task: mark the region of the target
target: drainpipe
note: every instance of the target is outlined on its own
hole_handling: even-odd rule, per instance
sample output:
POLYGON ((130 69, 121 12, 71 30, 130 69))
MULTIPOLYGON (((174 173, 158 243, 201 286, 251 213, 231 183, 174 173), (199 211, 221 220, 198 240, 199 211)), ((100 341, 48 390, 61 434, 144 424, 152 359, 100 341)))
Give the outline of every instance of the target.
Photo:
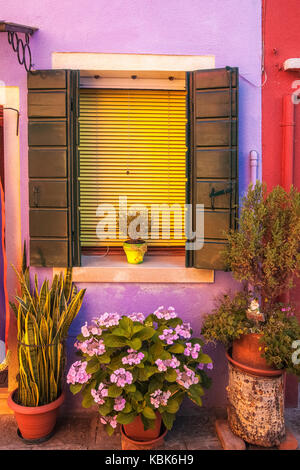
MULTIPOLYGON (((295 125, 294 114, 295 108, 292 99, 292 95, 283 95, 282 118, 282 146, 281 169, 281 184, 286 191, 289 191, 292 184, 293 184, 294 156, 294 131, 295 125)), ((285 406, 288 407, 297 407, 298 403, 298 382, 295 376, 287 375, 285 373, 284 384, 285 406)), ((289 303, 290 299, 290 290, 281 294, 279 300, 284 303, 289 303)))
POLYGON ((254 187, 255 185, 257 180, 258 164, 258 152, 254 150, 251 150, 249 155, 250 161, 250 184, 251 182, 254 187))
POLYGON ((281 183, 283 187, 286 191, 289 191, 291 186, 293 183, 293 171, 294 149, 294 129, 295 125, 294 116, 294 105, 291 95, 283 95, 282 118, 282 150, 281 173, 281 183))
MULTIPOLYGON (((294 129, 295 125, 294 116, 294 104, 292 100, 292 95, 288 94, 283 96, 282 111, 282 121, 281 125, 282 129, 282 148, 281 171, 281 184, 284 189, 288 192, 290 188, 293 183, 294 149, 294 129)), ((289 302, 290 298, 290 291, 281 294, 280 299, 281 302, 289 302)))
MULTIPOLYGON (((252 150, 249 152, 250 172, 250 182, 252 185, 254 187, 258 178, 257 179, 258 167, 258 162, 259 160, 258 153, 256 150, 252 150)), ((254 289, 252 284, 248 283, 248 291, 254 293, 254 289)), ((261 299, 259 299, 260 303, 261 299)))

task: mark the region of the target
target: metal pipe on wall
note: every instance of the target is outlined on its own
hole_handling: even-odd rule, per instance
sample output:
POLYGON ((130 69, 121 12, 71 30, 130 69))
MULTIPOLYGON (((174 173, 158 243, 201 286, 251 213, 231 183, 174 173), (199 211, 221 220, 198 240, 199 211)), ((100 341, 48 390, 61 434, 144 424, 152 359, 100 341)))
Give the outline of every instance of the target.
POLYGON ((282 121, 281 125, 282 129, 282 149, 281 172, 281 183, 283 187, 288 192, 293 182, 294 152, 294 130, 295 126, 294 113, 294 104, 292 100, 292 96, 289 94, 283 96, 282 113, 282 121))
POLYGON ((254 150, 251 150, 249 155, 250 161, 250 184, 251 182, 254 187, 258 178, 258 163, 259 159, 258 152, 254 150))

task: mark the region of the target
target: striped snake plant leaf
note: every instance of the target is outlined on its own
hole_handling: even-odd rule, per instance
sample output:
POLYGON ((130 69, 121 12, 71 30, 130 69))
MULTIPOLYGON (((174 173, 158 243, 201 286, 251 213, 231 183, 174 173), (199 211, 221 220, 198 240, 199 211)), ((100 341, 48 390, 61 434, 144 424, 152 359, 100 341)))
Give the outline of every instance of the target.
POLYGON ((64 281, 64 295, 67 303, 68 302, 69 302, 72 290, 72 270, 71 268, 67 268, 65 272, 64 281))
POLYGON ((46 303, 48 291, 49 291, 48 281, 46 280, 45 280, 42 285, 40 290, 39 299, 39 304, 42 311, 43 311, 46 303))
POLYGON ((50 401, 54 401, 57 397, 57 392, 58 392, 57 388, 57 384, 55 379, 53 370, 51 370, 50 377, 50 397, 50 401))
POLYGON ((31 389, 33 405, 31 406, 38 406, 39 402, 39 389, 36 383, 32 381, 30 383, 30 389, 31 389))
POLYGON ((37 275, 36 273, 34 278, 35 290, 35 294, 36 298, 39 298, 39 293, 38 280, 37 275))
POLYGON ((72 286, 72 273, 69 269, 66 274, 55 275, 50 287, 47 279, 43 282, 39 292, 38 280, 35 276, 34 286, 31 293, 29 278, 29 271, 26 267, 23 273, 17 273, 21 288, 22 295, 16 298, 18 307, 14 304, 13 309, 17 316, 18 339, 19 381, 19 403, 25 406, 39 406, 57 399, 62 390, 62 382, 65 363, 65 349, 64 342, 71 324, 81 307, 85 290, 77 292, 76 286, 72 286))
POLYGON ((81 307, 83 300, 84 295, 85 293, 85 289, 81 289, 78 293, 73 299, 69 305, 67 310, 66 310, 62 316, 61 321, 59 325, 57 334, 58 334, 61 339, 64 339, 67 335, 70 326, 72 322, 76 317, 81 307))
POLYGON ((42 316, 40 321, 39 330, 41 342, 44 346, 45 345, 49 344, 49 331, 48 324, 44 316, 42 316))
POLYGON ((26 346, 23 347, 27 349, 26 354, 28 362, 29 367, 34 381, 38 382, 38 343, 39 345, 38 338, 38 328, 35 320, 33 316, 28 312, 26 316, 25 323, 25 342, 26 346))
POLYGON ((18 309, 16 305, 11 301, 9 301, 9 304, 13 311, 17 319, 18 313, 18 309))

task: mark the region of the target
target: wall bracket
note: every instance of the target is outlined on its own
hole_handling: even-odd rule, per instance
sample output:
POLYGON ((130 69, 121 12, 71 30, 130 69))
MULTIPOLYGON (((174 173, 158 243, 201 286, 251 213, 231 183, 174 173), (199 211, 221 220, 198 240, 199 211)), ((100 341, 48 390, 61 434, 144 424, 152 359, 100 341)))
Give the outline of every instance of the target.
POLYGON ((24 65, 25 69, 28 73, 32 68, 32 56, 30 48, 30 38, 38 28, 8 22, 0 21, 0 32, 7 32, 8 36, 8 43, 12 46, 13 50, 17 55, 18 61, 20 65, 24 65), (20 38, 18 34, 24 34, 24 39, 20 38))

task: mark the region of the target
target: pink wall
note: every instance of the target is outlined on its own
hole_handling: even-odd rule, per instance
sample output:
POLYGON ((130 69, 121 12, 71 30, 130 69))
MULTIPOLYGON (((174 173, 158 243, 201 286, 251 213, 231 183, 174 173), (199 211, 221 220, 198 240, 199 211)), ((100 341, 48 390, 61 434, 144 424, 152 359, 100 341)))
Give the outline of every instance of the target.
MULTIPOLYGON (((260 154, 261 144, 260 125, 261 121, 260 80, 261 52, 261 0, 91 0, 84 2, 77 0, 42 0, 28 0, 24 2, 7 2, 1 6, 1 15, 5 20, 40 27, 31 40, 33 60, 35 69, 51 68, 51 52, 153 53, 160 54, 215 55, 217 67, 236 66, 240 68, 240 154, 239 158, 240 174, 240 191, 243 192, 248 182, 249 175, 248 152, 256 149, 260 154)), ((214 297, 228 288, 237 289, 237 284, 232 281, 231 274, 218 272, 214 284, 183 285, 149 284, 145 285, 125 284, 88 284, 88 290, 80 317, 72 327, 71 336, 75 336, 84 318, 106 310, 124 313, 136 310, 149 313, 158 305, 174 305, 184 318, 193 324, 195 331, 199 333, 203 313, 211 310, 214 297)), ((26 75, 8 44, 6 34, 0 34, 0 79, 7 85, 20 86, 21 119, 20 128, 21 175, 22 238, 28 239, 27 149, 26 83, 26 75)), ((212 352, 217 361, 213 372, 214 384, 209 397, 209 404, 220 404, 224 401, 225 363, 221 348, 212 352)))

